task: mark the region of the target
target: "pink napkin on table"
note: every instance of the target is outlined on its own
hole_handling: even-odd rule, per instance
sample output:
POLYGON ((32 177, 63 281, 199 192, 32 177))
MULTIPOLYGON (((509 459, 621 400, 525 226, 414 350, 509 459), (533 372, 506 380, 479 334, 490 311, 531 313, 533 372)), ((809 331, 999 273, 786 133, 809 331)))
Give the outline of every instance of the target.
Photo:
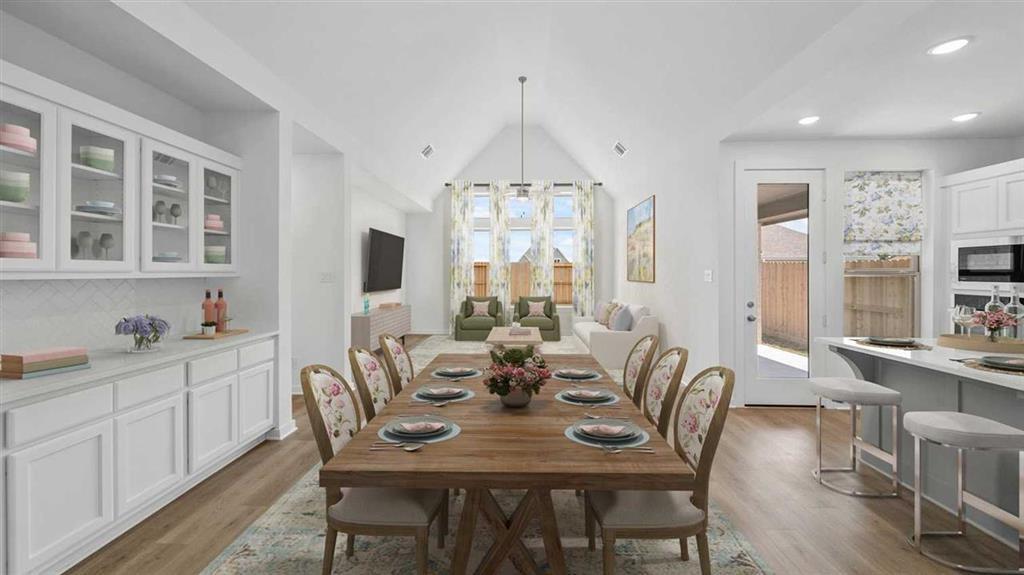
POLYGON ((625 428, 624 426, 620 426, 605 424, 591 424, 589 425, 581 425, 580 429, 586 433, 592 435, 612 437, 620 435, 625 428))
POLYGON ((403 430, 412 433, 425 433, 437 431, 444 428, 445 424, 441 422, 425 421, 419 422, 403 423, 399 425, 403 430))
POLYGON ((600 397, 604 395, 604 391, 599 390, 581 389, 569 390, 568 393, 570 396, 577 397, 588 398, 588 399, 600 397))
POLYGON ((462 388, 446 387, 442 387, 438 388, 427 388, 426 390, 428 394, 433 395, 452 395, 460 393, 463 391, 462 388))

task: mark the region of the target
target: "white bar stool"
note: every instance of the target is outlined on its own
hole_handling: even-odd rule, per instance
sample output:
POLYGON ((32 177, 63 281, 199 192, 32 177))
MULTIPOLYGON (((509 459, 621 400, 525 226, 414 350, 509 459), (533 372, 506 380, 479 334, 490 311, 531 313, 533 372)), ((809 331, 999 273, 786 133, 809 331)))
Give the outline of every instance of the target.
POLYGON ((967 491, 964 486, 964 450, 1001 450, 1024 451, 1024 431, 986 418, 959 412, 909 412, 904 418, 904 428, 915 438, 914 465, 915 485, 914 508, 914 531, 910 539, 911 544, 923 555, 943 565, 965 571, 980 573, 998 573, 1015 574, 1024 573, 1024 454, 1018 455, 1020 473, 1019 488, 1019 510, 1016 516, 967 491), (965 505, 973 507, 1017 529, 1019 534, 1018 568, 993 568, 962 565, 942 558, 924 549, 922 539, 932 537, 963 537, 966 532, 965 505), (922 530, 922 448, 925 441, 957 449, 957 509, 958 531, 948 532, 927 532, 922 530))
POLYGON ((816 409, 817 453, 817 466, 812 472, 818 483, 840 493, 860 497, 898 497, 900 488, 898 455, 901 394, 897 391, 874 383, 852 378, 827 378, 809 378, 810 389, 818 397, 816 409), (822 467, 822 441, 821 426, 822 404, 823 399, 849 404, 851 409, 850 442, 850 463, 848 467, 838 467, 828 468, 822 467), (892 466, 892 490, 883 492, 864 491, 843 489, 822 479, 825 473, 846 472, 857 472, 857 449, 869 453, 892 466), (880 407, 888 406, 892 408, 893 445, 891 453, 864 441, 857 433, 857 407, 867 405, 880 407))

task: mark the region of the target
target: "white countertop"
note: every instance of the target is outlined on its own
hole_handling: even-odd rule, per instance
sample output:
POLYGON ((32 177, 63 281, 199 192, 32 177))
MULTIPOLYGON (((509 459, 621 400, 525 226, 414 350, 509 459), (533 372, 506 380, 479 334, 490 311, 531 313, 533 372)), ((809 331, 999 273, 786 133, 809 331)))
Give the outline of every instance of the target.
POLYGON ((932 350, 914 350, 892 349, 858 344, 854 338, 822 337, 815 340, 829 346, 851 350, 884 359, 950 374, 967 379, 984 382, 1024 392, 1024 376, 1004 374, 972 368, 950 359, 976 358, 985 355, 1013 355, 1011 354, 996 354, 967 350, 962 350, 937 346, 935 339, 918 339, 921 343, 931 346, 932 350))
POLYGON ((231 348, 275 336, 277 331, 265 331, 248 333, 216 340, 185 340, 179 335, 163 342, 160 351, 148 353, 128 353, 125 347, 113 349, 90 349, 88 353, 91 367, 87 369, 24 380, 0 380, 0 410, 5 410, 15 404, 26 403, 35 398, 83 389, 92 384, 106 383, 128 375, 183 362, 205 354, 231 348))

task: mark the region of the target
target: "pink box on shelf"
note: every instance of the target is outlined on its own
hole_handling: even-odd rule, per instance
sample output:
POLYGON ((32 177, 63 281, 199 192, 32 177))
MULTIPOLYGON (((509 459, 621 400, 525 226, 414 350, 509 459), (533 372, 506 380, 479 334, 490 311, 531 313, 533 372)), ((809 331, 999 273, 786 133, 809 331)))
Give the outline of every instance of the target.
POLYGON ((9 253, 29 253, 34 255, 36 252, 36 242, 27 242, 5 241, 0 240, 0 252, 9 253))
POLYGON ((36 252, 29 253, 9 252, 0 250, 0 259, 6 258, 9 259, 38 259, 36 252))
POLYGON ((29 233, 17 232, 0 232, 0 241, 19 242, 31 242, 31 236, 29 233))
POLYGON ((31 137, 30 128, 15 124, 6 123, 4 124, 0 124, 0 132, 9 133, 27 137, 31 137))
POLYGON ((220 221, 221 219, 220 215, 216 214, 207 214, 206 216, 206 220, 211 221, 220 221))

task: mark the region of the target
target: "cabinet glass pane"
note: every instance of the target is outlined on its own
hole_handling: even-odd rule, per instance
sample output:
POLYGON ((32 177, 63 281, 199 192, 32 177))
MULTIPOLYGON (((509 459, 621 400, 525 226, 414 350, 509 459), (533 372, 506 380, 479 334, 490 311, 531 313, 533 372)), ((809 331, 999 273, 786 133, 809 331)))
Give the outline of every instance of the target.
POLYGON ((43 146, 41 139, 41 117, 38 113, 4 102, 0 102, 0 258, 38 259, 41 228, 41 181, 39 151, 43 146))
POLYGON ((77 126, 72 126, 71 169, 71 254, 73 260, 91 260, 124 261, 124 162, 124 143, 120 140, 77 126))
POLYGON ((189 162, 158 152, 153 152, 151 159, 153 180, 150 184, 152 191, 152 251, 151 256, 153 262, 178 263, 190 262, 189 237, 189 162))
POLYGON ((232 264, 231 243, 232 224, 231 217, 231 206, 233 199, 233 188, 234 182, 230 176, 216 171, 206 167, 203 172, 204 188, 204 262, 208 264, 232 264))

